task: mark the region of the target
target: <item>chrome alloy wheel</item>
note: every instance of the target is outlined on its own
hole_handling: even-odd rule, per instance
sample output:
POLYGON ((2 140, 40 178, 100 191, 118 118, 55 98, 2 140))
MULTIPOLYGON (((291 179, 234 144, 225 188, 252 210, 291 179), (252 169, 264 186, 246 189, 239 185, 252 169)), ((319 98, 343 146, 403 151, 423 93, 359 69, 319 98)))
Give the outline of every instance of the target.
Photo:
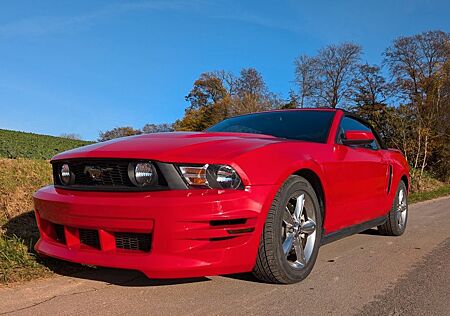
POLYGON ((407 217, 407 213, 408 209, 406 195, 404 190, 400 189, 398 193, 396 213, 397 223, 400 229, 403 229, 405 225, 407 217))
POLYGON ((291 197, 288 201, 283 214, 282 229, 282 246, 283 252, 290 266, 296 269, 300 269, 304 268, 310 259, 315 245, 316 235, 316 220, 315 216, 314 205, 310 197, 303 192, 301 192, 291 197))

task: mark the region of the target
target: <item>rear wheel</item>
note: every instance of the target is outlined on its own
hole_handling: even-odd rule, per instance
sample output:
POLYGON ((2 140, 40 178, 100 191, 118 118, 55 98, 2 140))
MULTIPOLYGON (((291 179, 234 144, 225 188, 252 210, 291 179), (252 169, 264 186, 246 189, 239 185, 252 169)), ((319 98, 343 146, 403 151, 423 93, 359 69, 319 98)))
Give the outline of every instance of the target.
POLYGON ((406 228, 407 221, 408 215, 408 208, 407 189, 405 184, 402 180, 398 187, 392 208, 387 217, 386 222, 382 225, 378 226, 378 230, 382 235, 393 236, 399 236, 403 234, 406 228))
POLYGON ((260 243, 256 265, 253 270, 253 274, 262 281, 274 283, 294 283, 302 280, 311 272, 317 257, 322 231, 322 220, 319 203, 315 191, 307 180, 299 176, 291 176, 283 185, 275 197, 267 217, 260 243))

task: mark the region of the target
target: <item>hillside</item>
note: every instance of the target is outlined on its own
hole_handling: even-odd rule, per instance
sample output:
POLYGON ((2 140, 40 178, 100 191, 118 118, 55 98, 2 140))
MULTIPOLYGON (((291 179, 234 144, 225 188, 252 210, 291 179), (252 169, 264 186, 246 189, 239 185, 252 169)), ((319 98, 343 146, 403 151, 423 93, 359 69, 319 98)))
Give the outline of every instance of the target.
POLYGON ((0 157, 11 158, 43 159, 47 160, 58 153, 70 149, 86 145, 92 143, 87 141, 75 140, 65 138, 22 132, 0 129, 0 157))

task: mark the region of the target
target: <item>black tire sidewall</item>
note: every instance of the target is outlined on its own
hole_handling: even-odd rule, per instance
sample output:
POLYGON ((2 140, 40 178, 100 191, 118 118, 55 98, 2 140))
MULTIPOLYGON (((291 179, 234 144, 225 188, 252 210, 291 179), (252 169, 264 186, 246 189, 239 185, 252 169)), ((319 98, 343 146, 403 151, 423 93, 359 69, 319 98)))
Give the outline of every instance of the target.
POLYGON ((280 268, 280 272, 289 283, 297 282, 304 279, 311 271, 315 263, 318 253, 322 232, 322 217, 320 209, 320 205, 316 194, 313 188, 305 178, 298 176, 290 177, 286 185, 280 193, 279 199, 276 208, 276 212, 274 218, 274 225, 273 233, 275 249, 276 253, 277 263, 280 268), (282 233, 282 224, 284 209, 291 197, 300 193, 303 193, 309 196, 314 206, 314 210, 316 219, 316 238, 313 251, 309 260, 305 267, 301 269, 296 269, 290 266, 284 255, 281 239, 282 233))
POLYGON ((400 181, 399 185, 396 192, 396 196, 395 196, 391 211, 389 215, 389 219, 391 222, 392 232, 393 230, 394 235, 400 236, 401 235, 405 232, 408 220, 409 215, 408 202, 408 192, 405 183, 402 181, 400 181), (399 191, 403 189, 405 195, 407 211, 406 216, 405 222, 403 228, 400 228, 397 221, 397 215, 398 197, 399 191))

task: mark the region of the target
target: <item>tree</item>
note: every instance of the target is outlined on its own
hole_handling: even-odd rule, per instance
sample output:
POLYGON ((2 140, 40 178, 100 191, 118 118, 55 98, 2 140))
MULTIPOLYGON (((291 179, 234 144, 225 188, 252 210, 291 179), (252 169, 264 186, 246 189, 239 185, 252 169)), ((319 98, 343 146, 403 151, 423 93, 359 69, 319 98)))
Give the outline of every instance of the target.
POLYGON ((103 132, 100 132, 99 136, 98 141, 101 142, 109 140, 116 138, 128 136, 137 135, 142 133, 142 131, 133 128, 128 126, 124 127, 117 127, 111 130, 103 132))
MULTIPOLYGON (((396 93, 404 100, 404 105, 415 121, 409 133, 413 143, 409 145, 413 150, 408 154, 405 147, 405 151, 413 169, 413 174, 420 184, 424 171, 431 159, 439 159, 432 162, 438 170, 448 170, 450 166, 447 160, 440 160, 447 147, 449 142, 449 119, 448 72, 450 52, 450 34, 440 31, 429 31, 417 35, 397 38, 384 54, 384 62, 388 67, 392 75, 394 84, 397 89, 396 93)), ((442 179, 448 178, 448 173, 441 175, 442 179)))
MULTIPOLYGON (((228 90, 224 84, 224 80, 219 76, 220 72, 215 73, 213 72, 210 72, 201 74, 199 79, 194 82, 193 88, 185 98, 190 104, 189 109, 197 109, 203 107, 209 106, 219 101, 231 93, 229 88, 228 90)), ((223 71, 221 75, 226 75, 223 71)))
POLYGON ((294 60, 295 70, 295 81, 298 85, 299 93, 298 100, 299 98, 299 107, 302 108, 306 105, 306 102, 308 98, 313 96, 313 92, 315 89, 318 82, 316 76, 318 76, 317 62, 318 62, 316 58, 305 55, 301 55, 294 60))
POLYGON ((300 100, 299 102, 300 97, 292 90, 290 90, 289 93, 289 97, 280 107, 280 109, 293 109, 301 107, 300 104, 300 100))
POLYGON ((350 97, 351 93, 351 88, 353 83, 355 72, 362 50, 360 46, 352 43, 344 43, 337 45, 329 45, 319 50, 316 56, 311 57, 305 56, 298 57, 295 62, 296 70, 296 81, 299 86, 301 101, 301 105, 315 106, 319 107, 322 106, 334 108, 340 105, 350 97), (308 101, 306 105, 305 101, 308 101))
POLYGON ((73 140, 81 140, 81 136, 79 134, 73 133, 64 133, 60 135, 60 137, 73 140))
POLYGON ((170 124, 165 123, 161 124, 147 124, 142 128, 142 132, 145 134, 153 133, 170 132, 174 131, 173 124, 170 124))
POLYGON ((235 79, 233 75, 224 71, 218 71, 216 72, 210 72, 201 74, 199 79, 195 80, 193 87, 189 93, 185 98, 190 104, 186 110, 183 118, 175 122, 173 126, 175 130, 190 131, 201 131, 229 116, 228 111, 230 107, 231 96, 235 83, 235 79))
POLYGON ((174 127, 177 130, 194 130, 198 131, 203 130, 218 122, 230 116, 267 110, 281 107, 282 101, 274 94, 269 91, 260 73, 255 68, 243 68, 238 77, 229 72, 223 71, 210 72, 201 74, 199 79, 195 81, 192 89, 186 97, 186 99, 190 104, 186 110, 183 118, 175 122, 174 127))
POLYGON ((366 64, 357 65, 355 77, 352 84, 351 98, 356 106, 374 106, 380 104, 384 104, 387 99, 389 92, 389 86, 385 79, 380 72, 380 66, 366 64))

